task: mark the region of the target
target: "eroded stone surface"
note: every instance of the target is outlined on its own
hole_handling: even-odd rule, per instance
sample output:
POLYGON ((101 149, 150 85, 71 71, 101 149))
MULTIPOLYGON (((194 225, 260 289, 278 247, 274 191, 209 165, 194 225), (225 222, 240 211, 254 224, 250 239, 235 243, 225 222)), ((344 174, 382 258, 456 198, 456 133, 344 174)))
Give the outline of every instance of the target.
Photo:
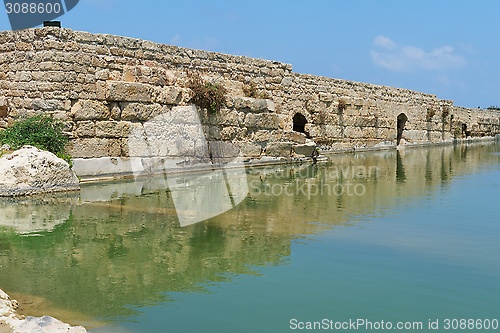
POLYGON ((10 197, 55 192, 79 190, 79 181, 75 173, 70 167, 68 163, 49 152, 41 150, 32 146, 24 146, 24 147, 10 154, 3 155, 0 159, 0 196, 5 196, 10 197))

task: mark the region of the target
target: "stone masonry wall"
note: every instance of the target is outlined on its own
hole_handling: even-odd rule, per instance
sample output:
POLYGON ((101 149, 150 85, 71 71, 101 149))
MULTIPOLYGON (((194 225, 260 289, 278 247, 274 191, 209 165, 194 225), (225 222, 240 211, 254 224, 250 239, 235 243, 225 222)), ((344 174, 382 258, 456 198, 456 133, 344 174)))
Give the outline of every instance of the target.
POLYGON ((205 133, 210 139, 237 143, 248 158, 258 158, 266 155, 288 157, 296 153, 306 155, 311 153, 309 138, 322 148, 332 150, 379 146, 396 146, 398 133, 397 120, 402 113, 405 120, 399 144, 450 141, 453 137, 474 136, 493 136, 500 133, 500 112, 460 108, 453 105, 452 101, 442 100, 433 95, 402 89, 294 73, 291 65, 278 62, 188 49, 129 38, 107 35, 101 35, 56 28, 40 28, 14 32, 10 31, 0 32, 0 128, 5 128, 17 118, 44 112, 65 121, 71 138, 70 153, 77 159, 111 157, 126 158, 131 156, 128 143, 131 133, 143 129, 146 122, 161 115, 177 114, 190 106, 191 90, 187 88, 188 72, 197 72, 207 79, 224 85, 228 90, 227 104, 214 115, 204 110, 199 110, 205 133), (302 129, 294 130, 294 117, 298 112, 307 120, 302 129), (247 87, 254 87, 254 94, 265 99, 245 97, 247 87))

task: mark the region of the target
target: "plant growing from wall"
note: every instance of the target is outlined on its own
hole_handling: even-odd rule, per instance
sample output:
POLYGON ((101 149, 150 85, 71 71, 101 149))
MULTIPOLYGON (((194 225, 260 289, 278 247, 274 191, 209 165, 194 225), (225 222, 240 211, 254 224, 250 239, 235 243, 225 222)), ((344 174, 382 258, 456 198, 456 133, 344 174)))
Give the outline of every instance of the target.
POLYGON ((252 82, 251 82, 247 84, 244 84, 242 88, 243 92, 246 97, 255 98, 257 98, 258 93, 256 84, 252 82))
POLYGON ((453 136, 455 139, 462 138, 462 132, 463 132, 462 128, 458 127, 456 127, 453 133, 453 136))
POLYGON ((337 106, 339 111, 341 112, 345 111, 346 107, 347 109, 347 104, 346 100, 341 98, 341 99, 338 100, 338 106, 337 106))
POLYGON ((430 121, 434 116, 436 112, 434 108, 428 108, 427 111, 426 117, 427 121, 430 121))
POLYGON ((214 113, 220 110, 220 109, 226 102, 226 97, 227 91, 225 87, 221 84, 213 81, 208 81, 202 78, 199 74, 190 72, 192 73, 188 73, 188 78, 187 87, 191 89, 192 95, 191 102, 202 109, 206 109, 210 112, 214 113))
POLYGON ((444 119, 448 117, 450 114, 450 110, 448 106, 443 106, 442 114, 442 118, 444 119))
POLYGON ((41 114, 34 116, 18 120, 10 127, 0 132, 0 145, 8 145, 13 150, 18 149, 25 145, 31 145, 43 150, 49 151, 71 164, 71 156, 65 152, 65 147, 69 140, 67 135, 64 132, 64 123, 49 116, 41 114))
POLYGON ((264 99, 269 99, 269 95, 267 92, 263 91, 259 91, 256 84, 253 82, 249 82, 251 83, 245 84, 243 85, 242 89, 245 96, 246 97, 264 99))

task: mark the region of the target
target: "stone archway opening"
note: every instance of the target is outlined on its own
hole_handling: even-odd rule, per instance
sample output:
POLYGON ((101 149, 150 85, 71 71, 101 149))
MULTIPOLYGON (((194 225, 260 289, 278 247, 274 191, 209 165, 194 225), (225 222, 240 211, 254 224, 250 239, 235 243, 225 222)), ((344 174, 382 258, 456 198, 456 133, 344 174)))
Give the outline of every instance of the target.
POLYGON ((471 133, 468 129, 467 124, 463 123, 462 126, 462 136, 465 136, 466 139, 468 137, 472 134, 471 133))
POLYGON ((398 115, 397 120, 397 145, 399 145, 402 138, 403 133, 405 128, 406 122, 408 121, 408 117, 403 113, 402 113, 398 115))
POLYGON ((293 131, 303 133, 307 135, 308 137, 308 133, 306 133, 305 128, 306 123, 307 125, 307 120, 305 116, 304 115, 300 113, 296 113, 293 117, 293 131))

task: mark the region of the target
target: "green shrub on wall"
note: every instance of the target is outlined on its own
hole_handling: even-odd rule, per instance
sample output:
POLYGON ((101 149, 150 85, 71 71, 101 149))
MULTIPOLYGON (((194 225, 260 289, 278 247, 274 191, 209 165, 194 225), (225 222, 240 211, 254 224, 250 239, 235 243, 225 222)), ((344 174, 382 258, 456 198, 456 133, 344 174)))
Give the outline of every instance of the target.
POLYGON ((453 133, 453 136, 455 139, 462 138, 463 134, 463 132, 462 128, 458 127, 456 127, 453 133))
POLYGON ((428 108, 427 111, 426 117, 427 121, 429 121, 435 116, 436 112, 434 108, 428 108))
POLYGON ((201 108, 206 109, 210 112, 214 113, 219 110, 226 102, 226 98, 227 90, 222 84, 214 82, 204 80, 199 74, 195 73, 188 73, 188 78, 187 87, 191 89, 192 95, 191 102, 201 108))
POLYGON ((72 158, 65 152, 65 147, 68 142, 68 137, 64 132, 64 123, 53 118, 53 117, 42 114, 16 121, 12 126, 0 132, 0 145, 9 145, 12 150, 18 149, 25 145, 31 145, 43 150, 49 151, 69 162, 72 158))
POLYGON ((347 103, 345 99, 342 98, 338 100, 338 105, 337 107, 340 112, 346 111, 345 110, 347 107, 347 103))
POLYGON ((443 119, 447 118, 450 114, 450 110, 449 107, 445 106, 444 105, 442 112, 442 117, 443 119))

